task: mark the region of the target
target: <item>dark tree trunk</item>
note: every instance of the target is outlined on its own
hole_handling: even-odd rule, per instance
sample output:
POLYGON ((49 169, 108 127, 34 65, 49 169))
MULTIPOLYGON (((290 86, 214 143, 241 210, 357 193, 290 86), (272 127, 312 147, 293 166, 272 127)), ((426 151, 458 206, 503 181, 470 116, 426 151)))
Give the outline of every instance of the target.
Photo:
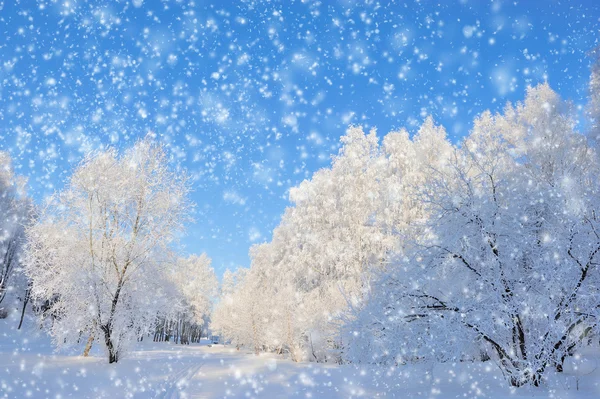
POLYGON ((114 345, 112 337, 113 331, 112 324, 113 318, 116 312, 116 308, 118 303, 120 294, 123 285, 123 281, 121 278, 118 283, 116 291, 112 301, 110 315, 107 323, 101 326, 101 330, 103 331, 105 344, 108 351, 109 357, 109 364, 116 363, 119 359, 118 349, 114 345))
POLYGON ((22 326, 26 309, 26 307, 30 299, 30 288, 27 288, 26 292, 25 293, 24 301, 21 314, 19 323, 18 328, 19 330, 22 326))
POLYGON ((108 351, 109 359, 109 364, 115 363, 117 362, 119 358, 118 356, 118 352, 114 346, 112 338, 111 339, 112 327, 109 325, 105 325, 101 327, 104 334, 104 338, 106 347, 108 351))

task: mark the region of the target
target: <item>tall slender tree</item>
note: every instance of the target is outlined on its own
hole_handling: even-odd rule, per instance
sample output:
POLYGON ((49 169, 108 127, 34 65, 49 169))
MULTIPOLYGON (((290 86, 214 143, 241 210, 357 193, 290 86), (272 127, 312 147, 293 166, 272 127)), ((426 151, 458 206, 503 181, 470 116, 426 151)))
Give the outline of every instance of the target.
POLYGON ((5 300, 9 292, 15 293, 14 297, 20 296, 24 297, 27 289, 27 282, 21 271, 21 254, 24 241, 24 227, 31 216, 32 210, 32 203, 25 191, 26 181, 24 177, 15 175, 12 165, 12 160, 8 153, 0 151, 0 318, 8 312, 5 308, 5 300))

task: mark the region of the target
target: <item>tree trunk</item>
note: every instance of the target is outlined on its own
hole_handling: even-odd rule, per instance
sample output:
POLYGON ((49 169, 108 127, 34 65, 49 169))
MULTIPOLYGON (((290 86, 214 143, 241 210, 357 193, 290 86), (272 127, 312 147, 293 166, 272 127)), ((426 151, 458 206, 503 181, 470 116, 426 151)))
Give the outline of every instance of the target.
POLYGON ((254 318, 254 314, 252 317, 252 324, 253 340, 255 355, 259 355, 260 350, 258 344, 258 337, 256 324, 254 318))
POLYGON ((112 338, 112 321, 115 314, 117 305, 119 300, 120 294, 123 284, 123 277, 122 277, 125 273, 127 266, 125 266, 121 277, 118 282, 116 291, 112 300, 110 315, 107 323, 101 326, 102 331, 104 332, 104 336, 105 344, 109 354, 109 364, 115 363, 119 360, 118 354, 118 350, 114 346, 112 338))
POLYGON ((30 299, 30 290, 28 287, 25 294, 23 306, 20 318, 20 321, 18 327, 18 329, 19 331, 22 326, 23 320, 24 320, 24 316, 26 309, 26 307, 30 299))
POLYGON ((310 332, 309 334, 309 342, 310 340, 311 353, 317 363, 319 362, 319 361, 316 355, 314 350, 312 338, 312 334, 310 332))
POLYGON ((83 353, 83 357, 88 357, 94 341, 94 334, 92 333, 89 337, 87 342, 83 353))
POLYGON ((104 335, 105 344, 108 351, 109 359, 109 364, 116 363, 118 360, 118 353, 114 346, 113 342, 111 337, 112 329, 110 325, 103 325, 102 328, 104 335))

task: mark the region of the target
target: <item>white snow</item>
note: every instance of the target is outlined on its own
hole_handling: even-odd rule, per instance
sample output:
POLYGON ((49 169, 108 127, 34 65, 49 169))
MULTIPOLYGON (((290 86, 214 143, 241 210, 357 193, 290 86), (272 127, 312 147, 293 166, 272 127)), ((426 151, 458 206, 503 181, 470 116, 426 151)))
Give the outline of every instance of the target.
POLYGON ((494 363, 469 363, 436 365, 426 364, 390 368, 308 363, 296 363, 273 354, 254 355, 243 351, 238 351, 232 346, 215 345, 209 346, 207 341, 200 345, 177 345, 166 343, 141 342, 128 356, 116 364, 108 365, 101 352, 89 357, 53 353, 48 337, 35 332, 32 327, 20 332, 12 330, 6 331, 6 320, 0 320, 0 398, 295 398, 372 398, 377 397, 418 398, 597 398, 600 394, 600 356, 588 354, 568 363, 567 371, 560 376, 553 374, 543 388, 510 388, 494 363))

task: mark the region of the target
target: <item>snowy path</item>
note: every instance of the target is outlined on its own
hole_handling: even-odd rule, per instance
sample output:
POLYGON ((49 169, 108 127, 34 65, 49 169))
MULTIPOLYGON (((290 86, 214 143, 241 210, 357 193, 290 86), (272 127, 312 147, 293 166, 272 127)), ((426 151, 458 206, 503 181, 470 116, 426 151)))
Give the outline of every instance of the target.
POLYGON ((212 347, 196 345, 185 346, 145 343, 116 365, 109 365, 99 356, 87 358, 76 356, 52 355, 49 349, 0 342, 0 397, 15 398, 159 398, 163 399, 184 398, 347 398, 351 397, 446 398, 463 397, 516 398, 520 397, 591 398, 600 397, 600 371, 592 369, 591 374, 579 380, 580 392, 575 389, 577 381, 573 375, 554 380, 549 389, 542 390, 522 389, 515 392, 508 388, 492 363, 473 365, 458 364, 453 367, 403 367, 395 370, 358 368, 343 366, 293 363, 273 355, 256 356, 218 345, 212 347), (8 350, 11 346, 25 348, 25 351, 8 350))
POLYGON ((164 386, 160 388, 155 397, 157 399, 176 399, 180 397, 180 393, 186 389, 190 380, 197 375, 204 363, 196 364, 195 363, 187 367, 184 367, 181 371, 174 374, 168 379, 164 386))

